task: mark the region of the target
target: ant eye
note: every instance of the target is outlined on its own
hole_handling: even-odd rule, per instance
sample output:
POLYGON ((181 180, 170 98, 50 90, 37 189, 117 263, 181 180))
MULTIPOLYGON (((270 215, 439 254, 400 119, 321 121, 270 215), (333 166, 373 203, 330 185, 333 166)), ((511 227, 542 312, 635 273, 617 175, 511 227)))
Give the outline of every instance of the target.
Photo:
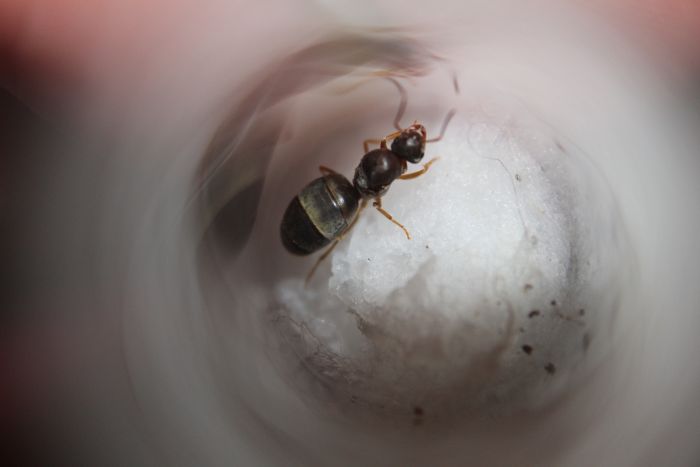
POLYGON ((425 149, 425 142, 421 134, 415 130, 406 130, 391 143, 391 151, 401 158, 412 163, 417 163, 421 161, 424 155, 425 149))

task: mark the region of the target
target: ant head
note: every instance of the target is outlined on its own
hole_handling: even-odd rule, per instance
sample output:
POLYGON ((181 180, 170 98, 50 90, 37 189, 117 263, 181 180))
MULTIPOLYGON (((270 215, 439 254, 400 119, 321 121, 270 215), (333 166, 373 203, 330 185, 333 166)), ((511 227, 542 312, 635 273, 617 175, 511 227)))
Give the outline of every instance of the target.
POLYGON ((399 135, 392 141, 391 148, 391 152, 400 158, 412 163, 417 163, 421 161, 425 153, 426 137, 426 131, 423 125, 416 122, 409 127, 401 131, 399 135))

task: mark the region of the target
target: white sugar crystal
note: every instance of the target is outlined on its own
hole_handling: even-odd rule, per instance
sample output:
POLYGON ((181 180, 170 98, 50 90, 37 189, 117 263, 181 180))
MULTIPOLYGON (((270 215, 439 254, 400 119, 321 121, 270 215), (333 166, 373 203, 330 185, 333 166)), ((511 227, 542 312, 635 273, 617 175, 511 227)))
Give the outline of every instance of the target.
POLYGON ((425 159, 441 154, 428 173, 414 180, 396 181, 383 201, 383 207, 409 230, 413 239, 407 240, 402 231, 370 207, 364 212, 351 235, 338 248, 332 258, 332 275, 329 282, 330 291, 359 313, 382 313, 400 303, 396 313, 439 314, 449 318, 476 313, 482 301, 491 299, 497 282, 510 283, 521 281, 523 274, 537 275, 549 284, 562 280, 566 268, 567 242, 562 236, 563 215, 549 181, 543 177, 538 160, 507 145, 488 143, 487 147, 476 147, 471 143, 481 136, 479 128, 454 128, 449 140, 440 145, 430 145, 425 159))
POLYGON ((591 252, 581 226, 588 222, 574 208, 580 196, 573 184, 565 152, 551 136, 525 131, 512 131, 496 125, 471 123, 455 118, 444 141, 428 145, 424 162, 440 155, 427 173, 413 180, 396 180, 383 199, 383 207, 409 230, 411 239, 369 204, 352 231, 339 244, 307 289, 299 278, 285 280, 278 286, 277 297, 283 312, 297 324, 306 344, 310 362, 331 370, 360 397, 382 406, 387 402, 401 404, 433 397, 437 387, 449 402, 490 398, 512 399, 513 393, 541 401, 558 385, 551 385, 553 364, 559 378, 569 373, 587 350, 584 333, 593 327, 577 314, 582 307, 597 306, 579 292, 588 285, 592 270, 599 270, 600 255, 591 252), (523 345, 534 349, 531 356, 521 350, 523 345), (459 399, 449 396, 450 390, 462 394, 459 399), (529 314, 538 309, 535 319, 529 314))

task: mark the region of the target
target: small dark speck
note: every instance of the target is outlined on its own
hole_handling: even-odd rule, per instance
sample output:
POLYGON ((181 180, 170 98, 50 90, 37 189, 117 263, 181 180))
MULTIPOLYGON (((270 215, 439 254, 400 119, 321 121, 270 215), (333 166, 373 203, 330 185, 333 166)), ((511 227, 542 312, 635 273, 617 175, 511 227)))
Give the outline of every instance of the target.
POLYGON ((556 306, 557 304, 556 300, 553 300, 549 303, 553 306, 556 306))
POLYGON ((427 245, 424 246, 426 247, 424 248, 429 249, 429 246, 427 245))
POLYGON ((525 333, 525 329, 522 327, 520 327, 519 330, 520 333, 525 333))
POLYGON ((517 181, 521 181, 522 179, 522 178, 519 174, 515 174, 515 178, 517 181))
POLYGON ((533 352, 533 348, 529 345, 523 345, 522 348, 523 352, 524 352, 529 355, 533 352))
POLYGON ((533 310, 528 313, 528 317, 531 318, 535 317, 540 315, 540 311, 538 310, 533 310))
POLYGON ((523 290, 526 292, 532 289, 533 289, 533 285, 528 283, 523 286, 523 290))
POLYGON ((557 140, 555 143, 556 146, 560 151, 565 152, 565 148, 563 147, 562 143, 557 140))
POLYGON ((587 351, 590 346, 591 341, 591 337, 589 333, 585 333, 583 336, 582 341, 582 346, 584 351, 587 351))
POLYGON ((556 371, 556 367, 551 362, 546 365, 545 365, 544 369, 550 374, 554 374, 556 371))
POLYGON ((354 396, 354 395, 350 397, 351 404, 352 402, 353 404, 357 402, 357 396, 354 396))
POLYGON ((422 425, 423 421, 424 410, 419 406, 415 406, 413 409, 413 416, 414 414, 413 424, 416 426, 422 425))
POLYGON ((371 259, 369 258, 366 259, 369 261, 371 261, 371 259))
POLYGON ((586 315, 585 314, 585 309, 580 309, 579 311, 579 315, 582 316, 586 315))

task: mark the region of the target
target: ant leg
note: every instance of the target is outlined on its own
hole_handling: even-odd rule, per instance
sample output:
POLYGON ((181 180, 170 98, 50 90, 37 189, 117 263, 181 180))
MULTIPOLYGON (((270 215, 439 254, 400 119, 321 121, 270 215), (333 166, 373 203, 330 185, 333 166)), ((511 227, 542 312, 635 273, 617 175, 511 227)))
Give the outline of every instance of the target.
POLYGON ((401 134, 401 130, 399 130, 391 133, 383 138, 380 143, 380 148, 382 149, 386 149, 387 145, 387 141, 395 138, 401 134))
POLYGON ((424 163, 423 168, 415 172, 410 173, 399 176, 399 179, 404 180, 414 179, 426 173, 429 169, 432 164, 439 159, 439 157, 435 157, 425 164, 424 163))
POLYGON ((398 222, 387 212, 381 207, 381 198, 377 197, 374 202, 373 205, 376 209, 390 221, 402 229, 409 240, 411 239, 410 235, 406 228, 402 224, 398 222))
POLYGON ((435 138, 427 140, 426 142, 430 143, 440 141, 443 137, 447 127, 449 123, 455 114, 457 110, 453 108, 448 112, 441 128, 439 136, 435 138))
POLYGON ((379 144, 381 149, 386 149, 387 145, 387 141, 395 138, 400 135, 401 131, 395 131, 386 136, 380 140, 378 139, 368 139, 363 142, 363 147, 365 154, 369 152, 369 144, 379 144))
POLYGON ((322 261, 330 254, 340 241, 340 238, 333 242, 329 248, 319 257, 312 268, 307 275, 305 279, 305 286, 308 284, 316 270, 322 261))
POLYGON ((321 165, 320 167, 319 165, 319 170, 321 173, 321 174, 325 176, 326 175, 337 174, 337 172, 325 166, 321 165))
POLYGON ((366 206, 367 202, 363 200, 355 217, 355 218, 349 226, 342 235, 337 238, 331 245, 317 260, 312 268, 307 275, 305 279, 305 286, 307 285, 320 264, 334 249, 337 245, 354 226, 357 222, 362 211, 366 206))
POLYGON ((363 142, 363 146, 364 152, 365 154, 369 152, 369 145, 372 144, 381 144, 383 140, 377 139, 368 139, 363 142))

